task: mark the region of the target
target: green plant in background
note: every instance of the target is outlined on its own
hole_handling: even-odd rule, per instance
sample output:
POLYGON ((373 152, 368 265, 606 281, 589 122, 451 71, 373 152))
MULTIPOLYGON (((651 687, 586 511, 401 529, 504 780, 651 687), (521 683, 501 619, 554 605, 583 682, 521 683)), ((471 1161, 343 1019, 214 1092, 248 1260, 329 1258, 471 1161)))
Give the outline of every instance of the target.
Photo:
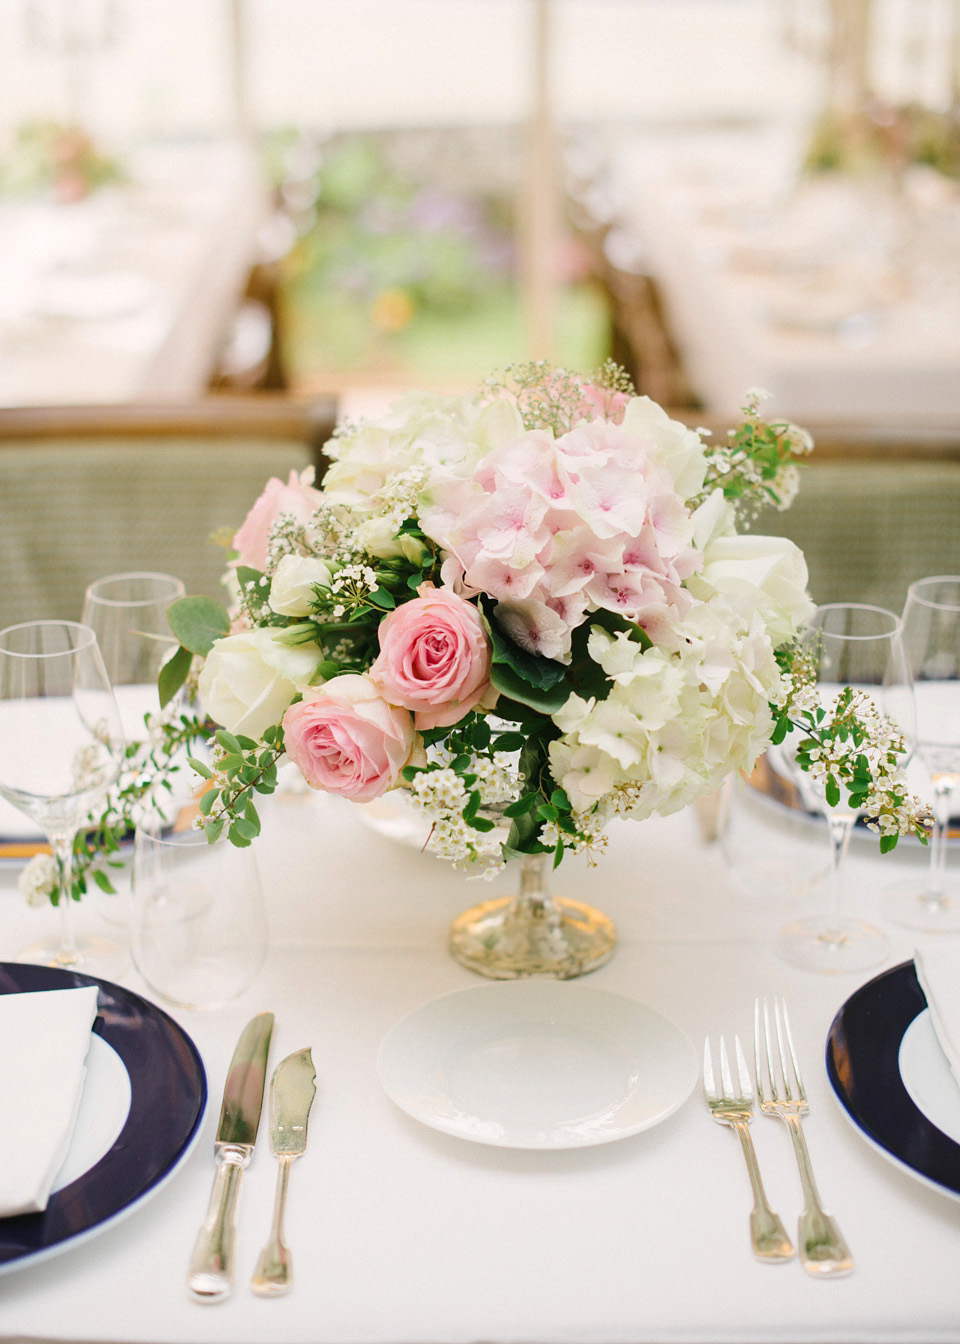
POLYGON ((949 178, 960 178, 960 128, 954 115, 914 104, 894 107, 878 104, 860 113, 842 115, 832 111, 823 115, 813 128, 803 167, 809 172, 837 172, 855 175, 873 173, 884 168, 898 170, 912 164, 928 165, 949 178))
POLYGON ((15 129, 10 141, 0 153, 0 195, 50 194, 59 203, 72 203, 85 197, 98 188, 123 177, 119 164, 99 150, 90 136, 79 126, 62 124, 53 120, 32 120, 15 129))
MULTIPOLYGON (((516 281, 514 200, 501 184, 484 186, 482 165, 472 179, 466 151, 464 171, 453 183, 432 170, 428 154, 412 164, 388 136, 371 133, 339 136, 320 142, 291 131, 267 137, 263 161, 280 203, 295 227, 296 242, 282 265, 282 299, 289 363, 295 383, 320 371, 361 367, 452 379, 475 376, 475 369, 522 356, 524 336, 523 316, 516 281)), ((607 321, 601 298, 582 284, 564 292, 558 315, 558 340, 568 363, 597 364, 606 353, 607 321)))

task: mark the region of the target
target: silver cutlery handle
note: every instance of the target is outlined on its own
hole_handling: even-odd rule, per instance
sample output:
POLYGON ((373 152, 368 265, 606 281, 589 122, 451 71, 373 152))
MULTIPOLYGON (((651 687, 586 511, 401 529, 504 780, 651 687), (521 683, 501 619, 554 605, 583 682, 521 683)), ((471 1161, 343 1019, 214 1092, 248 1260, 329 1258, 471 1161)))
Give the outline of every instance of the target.
POLYGON ((751 1181, 754 1203, 750 1218, 751 1243, 754 1255, 762 1261, 770 1263, 789 1261, 794 1255, 795 1250, 778 1215, 771 1209, 765 1195, 754 1146, 747 1122, 743 1120, 730 1120, 729 1122, 738 1134, 751 1181))
POLYGON ((218 1156, 218 1165, 207 1214, 196 1240, 187 1273, 187 1285, 192 1294, 200 1301, 213 1302, 224 1299, 230 1292, 233 1274, 236 1209, 242 1175, 249 1159, 248 1154, 240 1149, 225 1148, 218 1156))
POLYGON ((814 1179, 808 1151, 799 1114, 784 1112, 783 1117, 791 1136, 803 1190, 804 1208, 798 1222, 798 1233, 800 1260, 805 1270, 813 1275, 840 1277, 852 1273, 854 1266, 852 1255, 835 1220, 823 1209, 814 1179))
POLYGON ((270 1238, 260 1253, 251 1283, 254 1294, 267 1297, 280 1295, 288 1291, 292 1283, 292 1258, 283 1238, 283 1225, 288 1184, 289 1170, 295 1155, 278 1155, 279 1165, 270 1238))

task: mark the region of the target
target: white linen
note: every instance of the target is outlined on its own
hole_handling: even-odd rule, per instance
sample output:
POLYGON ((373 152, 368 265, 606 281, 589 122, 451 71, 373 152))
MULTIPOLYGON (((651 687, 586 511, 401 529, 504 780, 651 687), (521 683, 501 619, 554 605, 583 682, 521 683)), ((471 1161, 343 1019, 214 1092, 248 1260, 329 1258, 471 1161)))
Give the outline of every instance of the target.
POLYGON ((918 979, 926 997, 936 1035, 955 1077, 960 1085, 960 949, 951 942, 916 949, 914 960, 918 979))
POLYGON ((91 1027, 96 1016, 98 991, 95 985, 80 988, 0 995, 0 1155, 0 1218, 45 1210, 53 1182, 67 1152, 81 1098, 91 1027))
MULTIPOLYGON (((439 861, 368 831, 352 809, 310 792, 265 799, 257 849, 274 940, 263 973, 240 1001, 214 1013, 173 1012, 195 1040, 207 1066, 211 1101, 201 1142, 167 1189, 114 1228, 58 1256, 0 1278, 0 1340, 94 1340, 138 1344, 621 1344, 960 1344, 956 1271, 960 1258, 960 1206, 895 1169, 863 1140, 836 1105, 823 1065, 824 1039, 837 1008, 874 973, 820 977, 783 964, 773 948, 776 930, 795 915, 825 908, 826 890, 742 896, 729 879, 719 848, 701 842, 693 812, 612 826, 609 850, 595 868, 567 860, 550 879, 556 893, 596 904, 614 919, 620 939, 614 958, 583 983, 633 997, 672 1018, 698 1044, 708 1031, 750 1036, 754 995, 785 995, 811 1105, 805 1126, 818 1187, 854 1251, 856 1273, 836 1283, 815 1283, 794 1263, 772 1269, 755 1262, 748 1245, 749 1185, 736 1138, 710 1121, 697 1088, 676 1114, 652 1130, 601 1147, 559 1152, 523 1152, 484 1147, 435 1132, 397 1110, 375 1075, 378 1045, 399 1017, 433 997, 481 982, 451 959, 446 946, 449 923, 467 905, 509 892, 513 875, 473 884, 439 861), (264 1125, 240 1197, 234 1294, 214 1309, 196 1305, 183 1288, 186 1266, 214 1179, 213 1140, 230 1055, 245 1021, 264 1008, 277 1014, 269 1068, 291 1051, 312 1045, 318 1084, 306 1152, 291 1178, 286 1231, 297 1278, 288 1296, 270 1301, 253 1298, 247 1283, 270 1223, 276 1173, 264 1125)), ((881 861, 873 837, 852 837, 848 894, 852 912, 876 920, 871 904, 883 884, 926 869, 927 850, 905 842, 881 861)), ((801 1210, 801 1192, 788 1136, 781 1122, 758 1117, 751 1127, 770 1201, 790 1227, 801 1210)), ((15 873, 0 871, 0 958, 36 936, 47 913, 29 909, 15 891, 15 873)), ((891 925, 892 965, 911 957, 916 937, 891 925)), ((810 824, 807 864, 813 872, 827 850, 823 828, 810 824)), ((80 906, 80 921, 96 932, 95 901, 80 906)))
POLYGON ((960 221, 960 188, 944 179, 936 200, 924 201, 932 171, 916 166, 905 175, 905 194, 883 200, 861 181, 830 174, 793 183, 796 160, 779 131, 766 129, 631 133, 609 156, 610 191, 618 204, 618 227, 658 283, 688 378, 709 413, 736 418, 748 387, 761 387, 773 394, 763 411, 813 424, 849 420, 913 426, 955 421, 960 414, 960 326, 956 319, 960 282, 954 241, 960 221))

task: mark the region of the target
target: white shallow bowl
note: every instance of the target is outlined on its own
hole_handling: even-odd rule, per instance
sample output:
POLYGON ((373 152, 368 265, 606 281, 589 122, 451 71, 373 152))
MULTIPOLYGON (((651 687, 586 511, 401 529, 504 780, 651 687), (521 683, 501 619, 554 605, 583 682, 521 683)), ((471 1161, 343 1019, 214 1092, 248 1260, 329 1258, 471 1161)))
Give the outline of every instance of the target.
POLYGON ((378 1076, 388 1096, 406 1113, 439 1131, 484 1144, 525 1149, 556 1149, 582 1147, 615 1141, 654 1126, 676 1111, 690 1094, 698 1076, 697 1058, 688 1037, 666 1017, 636 1000, 604 990, 552 980, 529 979, 486 984, 449 994, 420 1006, 398 1022, 384 1038, 378 1056, 378 1076))

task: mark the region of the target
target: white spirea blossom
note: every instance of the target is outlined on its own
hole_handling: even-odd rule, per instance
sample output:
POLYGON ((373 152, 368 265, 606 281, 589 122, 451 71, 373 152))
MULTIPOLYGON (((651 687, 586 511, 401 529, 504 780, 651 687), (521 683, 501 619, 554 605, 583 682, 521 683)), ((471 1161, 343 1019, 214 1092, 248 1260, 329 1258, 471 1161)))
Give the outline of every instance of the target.
POLYGON ((29 905, 33 907, 42 907, 48 904, 58 885, 58 871, 56 861, 50 853, 38 853, 32 857, 20 874, 18 880, 18 888, 29 905))

